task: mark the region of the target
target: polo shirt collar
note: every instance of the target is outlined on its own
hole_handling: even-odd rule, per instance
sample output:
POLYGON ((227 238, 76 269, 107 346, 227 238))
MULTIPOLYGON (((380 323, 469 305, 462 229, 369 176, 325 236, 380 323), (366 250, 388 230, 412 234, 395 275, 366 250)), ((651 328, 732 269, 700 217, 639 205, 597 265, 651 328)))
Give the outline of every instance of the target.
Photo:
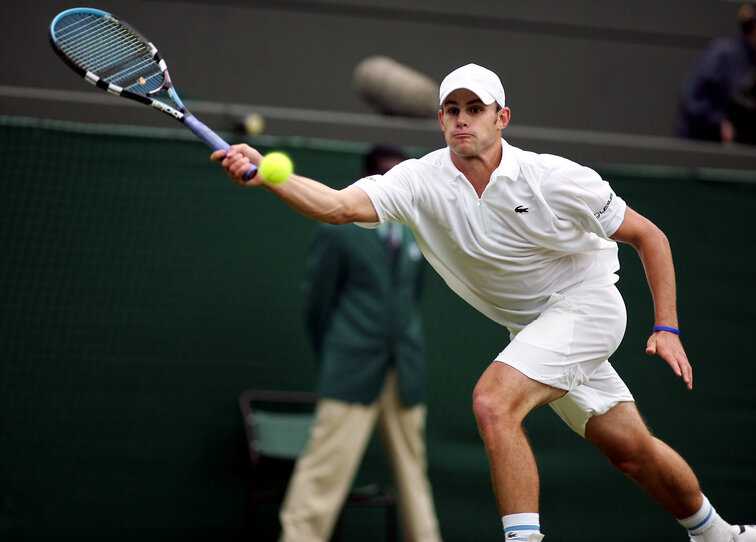
POLYGON ((496 177, 503 177, 508 179, 513 182, 516 182, 519 176, 520 168, 519 162, 517 161, 514 148, 512 147, 502 138, 502 158, 498 167, 494 173, 496 177))
POLYGON ((451 157, 452 150, 447 145, 446 151, 443 155, 441 165, 443 173, 445 178, 456 181, 459 178, 463 177, 463 175, 456 167, 453 163, 451 157))

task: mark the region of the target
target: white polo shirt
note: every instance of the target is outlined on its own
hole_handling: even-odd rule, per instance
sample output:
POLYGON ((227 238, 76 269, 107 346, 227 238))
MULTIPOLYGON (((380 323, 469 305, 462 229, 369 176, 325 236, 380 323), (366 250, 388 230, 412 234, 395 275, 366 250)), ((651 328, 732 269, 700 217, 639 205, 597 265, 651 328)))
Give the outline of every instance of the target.
MULTIPOLYGON (((623 222, 626 204, 596 172, 566 159, 551 155, 540 155, 511 146, 502 139, 503 154, 501 162, 480 198, 461 172, 452 164, 449 147, 429 153, 420 159, 404 161, 384 175, 362 178, 354 183, 368 194, 381 222, 396 221, 411 227, 425 257, 452 289, 475 308, 498 323, 517 330, 536 319, 553 293, 564 293, 585 282, 602 286, 616 283, 619 266, 616 243, 609 238, 623 222)), ((364 227, 374 227, 378 224, 360 224, 364 227)))

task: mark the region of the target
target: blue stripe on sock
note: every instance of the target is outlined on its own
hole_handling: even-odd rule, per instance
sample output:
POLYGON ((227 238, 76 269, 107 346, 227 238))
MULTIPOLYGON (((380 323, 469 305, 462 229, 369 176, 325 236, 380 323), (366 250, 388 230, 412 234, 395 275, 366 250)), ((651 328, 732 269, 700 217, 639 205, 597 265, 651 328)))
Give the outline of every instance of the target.
POLYGON ((707 522, 709 521, 713 513, 713 507, 710 507, 709 512, 704 520, 698 524, 690 528, 689 527, 689 531, 695 531, 697 530, 707 522))
POLYGON ((537 531, 541 530, 539 525, 517 525, 515 526, 508 527, 505 529, 505 533, 512 531, 522 531, 526 530, 537 531))

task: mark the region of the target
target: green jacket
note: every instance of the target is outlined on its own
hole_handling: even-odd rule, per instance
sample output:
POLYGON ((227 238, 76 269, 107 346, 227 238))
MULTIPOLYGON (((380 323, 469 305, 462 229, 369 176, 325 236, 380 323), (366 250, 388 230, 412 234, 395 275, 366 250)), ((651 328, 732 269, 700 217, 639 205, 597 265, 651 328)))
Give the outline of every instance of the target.
POLYGON ((318 391, 322 396, 340 400, 367 404, 376 400, 381 390, 388 368, 393 364, 397 368, 401 397, 406 407, 424 402, 425 374, 420 299, 425 263, 410 229, 394 223, 390 226, 401 229, 401 240, 393 266, 390 247, 382 235, 383 231, 366 229, 350 224, 341 226, 321 225, 316 232, 313 246, 308 258, 302 291, 306 325, 320 365, 318 391))

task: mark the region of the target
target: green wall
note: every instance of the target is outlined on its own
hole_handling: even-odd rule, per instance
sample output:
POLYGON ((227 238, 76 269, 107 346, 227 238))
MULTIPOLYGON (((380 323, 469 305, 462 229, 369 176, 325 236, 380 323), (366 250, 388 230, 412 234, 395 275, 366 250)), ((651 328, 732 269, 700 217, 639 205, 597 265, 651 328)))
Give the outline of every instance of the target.
MULTIPOLYGON (((141 131, 4 118, 0 124, 1 238, 0 303, 0 540, 241 540, 245 502, 246 450, 235 399, 245 387, 310 390, 314 384, 315 366, 301 326, 298 291, 303 263, 314 226, 263 191, 234 186, 208 159, 208 150, 179 130, 141 131)), ((695 389, 688 393, 662 360, 646 357, 643 350, 652 320, 649 294, 635 253, 622 246, 621 287, 631 319, 625 341, 612 360, 629 384, 653 430, 690 460, 715 506, 732 521, 753 522, 756 480, 756 402, 752 340, 755 262, 752 229, 756 174, 598 166, 630 205, 654 220, 670 236, 678 269, 680 322, 695 371, 695 389)), ((489 483, 486 460, 471 411, 470 393, 480 373, 506 342, 506 334, 460 301, 431 272, 425 298, 429 367, 428 454, 440 522, 446 542, 503 538, 489 483)), ((598 453, 543 408, 526 421, 542 472, 542 524, 557 541, 685 541, 684 533, 634 485, 617 474, 598 453)), ((274 148, 289 151, 300 172, 339 187, 358 177, 364 147, 309 140, 262 138, 255 142, 263 151, 274 148)), ((345 521, 345 540, 380 540, 381 514, 357 511, 345 521)), ((364 482, 391 477, 374 442, 359 476, 364 482)))

